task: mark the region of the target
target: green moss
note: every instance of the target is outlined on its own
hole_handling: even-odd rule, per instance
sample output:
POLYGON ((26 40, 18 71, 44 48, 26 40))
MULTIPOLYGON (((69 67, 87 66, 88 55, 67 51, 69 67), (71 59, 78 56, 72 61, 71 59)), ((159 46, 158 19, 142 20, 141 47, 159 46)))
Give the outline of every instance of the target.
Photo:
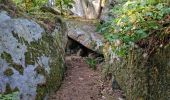
POLYGON ((3 94, 7 94, 13 92, 13 91, 8 83, 6 85, 6 92, 3 94))
POLYGON ((35 60, 31 58, 31 53, 29 52, 25 52, 24 56, 25 54, 25 60, 26 58, 25 63, 28 65, 34 65, 35 64, 35 60))
POLYGON ((138 100, 139 97, 144 99, 141 100, 147 100, 147 92, 148 94, 147 85, 147 67, 145 65, 145 61, 146 63, 147 59, 143 58, 141 50, 137 50, 132 52, 129 52, 129 55, 127 59, 124 59, 120 62, 114 62, 111 67, 112 71, 113 75, 114 73, 115 78, 118 82, 121 88, 125 93, 127 100, 138 100))
POLYGON ((47 87, 46 85, 45 85, 38 85, 37 88, 36 92, 37 92, 36 100, 43 100, 43 96, 44 98, 47 92, 48 94, 47 87))
MULTIPOLYGON (((42 100, 44 96, 52 91, 56 91, 60 85, 63 78, 64 72, 64 67, 63 63, 64 63, 63 59, 62 59, 64 55, 62 47, 64 43, 61 41, 63 41, 62 37, 63 39, 62 32, 61 34, 57 34, 55 37, 50 34, 46 33, 42 33, 42 38, 37 41, 36 41, 29 43, 23 38, 18 37, 17 34, 19 33, 14 33, 13 31, 13 36, 17 39, 19 43, 26 45, 27 49, 27 52, 25 52, 25 61, 26 61, 25 65, 35 65, 36 62, 37 64, 39 60, 38 58, 43 56, 48 57, 49 57, 51 61, 49 62, 50 64, 50 73, 51 74, 47 75, 48 73, 46 72, 44 67, 42 66, 37 67, 35 70, 38 74, 40 74, 44 76, 46 80, 46 83, 42 84, 37 86, 37 100, 42 100), (58 43, 57 45, 56 40, 58 43), (59 41, 57 41, 58 38, 59 41), (61 45, 58 45, 59 44, 61 45)), ((7 61, 10 65, 10 67, 12 67, 18 71, 22 76, 24 72, 24 67, 21 65, 13 62, 11 55, 5 52, 3 52, 0 56, 7 61)), ((5 75, 9 75, 9 76, 13 74, 13 72, 11 69, 7 69, 4 73, 5 75)), ((13 90, 11 89, 9 84, 7 84, 7 89, 8 93, 14 91, 18 91, 18 88, 17 88, 13 90)), ((52 20, 53 23, 56 23, 54 22, 56 21, 52 20)), ((62 28, 63 32, 64 31, 66 30, 62 28)), ((20 48, 20 46, 19 46, 16 48, 20 48)), ((45 21, 44 19, 43 21, 45 21)), ((48 23, 48 20, 47 21, 48 23)))
POLYGON ((1 58, 5 60, 9 63, 12 63, 13 62, 12 58, 10 54, 6 52, 4 52, 1 54, 1 58))
POLYGON ((19 91, 19 90, 16 86, 13 90, 13 92, 19 91))
POLYGON ((48 90, 57 90, 61 84, 63 78, 64 72, 63 74, 64 70, 62 67, 64 65, 60 64, 64 62, 61 61, 60 63, 59 61, 56 63, 57 62, 53 63, 53 66, 59 66, 57 67, 53 67, 51 70, 50 76, 52 77, 48 77, 47 81, 48 83, 48 90))
POLYGON ((47 85, 39 85, 37 89, 37 98, 35 99, 39 100, 42 100, 42 97, 44 97, 46 93, 50 93, 49 94, 54 91, 58 89, 60 86, 63 78, 64 72, 63 68, 60 66, 64 66, 60 63, 62 63, 61 59, 57 61, 50 65, 51 66, 53 66, 51 70, 51 72, 49 76, 51 77, 46 76, 48 77, 46 77, 47 79, 47 85))
POLYGON ((15 63, 13 63, 9 66, 11 66, 15 69, 22 75, 23 75, 24 69, 25 68, 21 67, 23 66, 15 63))
MULTIPOLYGON (((38 85, 37 89, 37 93, 36 100, 42 100, 44 96, 52 91, 54 91, 58 89, 62 81, 64 73, 64 64, 63 66, 64 60, 63 62, 62 58, 64 55, 64 54, 61 49, 60 45, 56 44, 56 39, 54 38, 60 38, 58 37, 54 37, 48 34, 44 33, 43 34, 42 39, 39 39, 39 40, 35 42, 31 42, 31 43, 27 45, 27 52, 25 54, 26 60, 26 64, 34 64, 38 61, 38 57, 44 56, 52 58, 52 60, 49 66, 50 66, 50 75, 48 75, 43 66, 37 66, 37 68, 35 70, 37 73, 42 75, 45 76, 46 80, 46 83, 39 85, 38 85), (54 49, 55 48, 57 49, 54 49)), ((61 42, 60 40, 59 42, 61 42)))
POLYGON ((168 87, 168 83, 170 83, 169 78, 168 80, 168 75, 170 75, 170 72, 167 71, 170 69, 170 65, 168 65, 168 64, 170 60, 170 44, 169 47, 165 48, 160 48, 153 53, 152 55, 145 58, 143 56, 143 51, 138 49, 139 50, 134 50, 133 52, 129 52, 129 55, 127 59, 120 62, 114 62, 114 64, 112 64, 113 72, 111 72, 115 75, 116 79, 121 87, 125 92, 127 100, 138 100, 139 98, 142 100, 168 100, 168 95, 169 95, 167 87, 168 87))
MULTIPOLYGON (((13 30, 12 33, 13 37, 15 37, 18 41, 18 43, 24 44, 28 45, 29 44, 28 41, 26 41, 24 37, 19 37, 17 32, 16 34, 13 30)), ((18 45, 17 48, 20 48, 18 45)))
POLYGON ((8 76, 12 76, 14 74, 11 68, 9 68, 4 71, 4 75, 8 76))
POLYGON ((38 66, 35 70, 37 73, 42 75, 45 76, 47 75, 45 70, 44 67, 38 66))
POLYGON ((19 34, 15 33, 15 31, 12 31, 12 33, 13 37, 14 37, 18 40, 20 40, 18 35, 19 34))
MULTIPOLYGON (((8 64, 9 62, 10 66, 14 68, 18 71, 19 71, 19 73, 23 75, 24 67, 23 69, 22 65, 17 65, 19 64, 13 63, 13 61, 11 55, 5 52, 4 51, 1 55, 1 58, 6 60, 8 64)), ((10 75, 14 73, 10 70, 8 70, 4 73, 8 75, 10 75)))
POLYGON ((148 61, 149 61, 150 68, 149 66, 148 70, 149 74, 148 73, 149 79, 149 93, 150 91, 149 96, 148 94, 150 100, 156 99, 159 100, 166 100, 170 99, 168 97, 170 94, 167 87, 169 86, 170 80, 168 79, 170 74, 170 72, 168 72, 170 68, 169 62, 170 60, 170 44, 165 48, 159 49, 158 48, 157 53, 153 54, 152 57, 150 57, 148 61))
POLYGON ((30 12, 30 16, 34 18, 37 23, 38 23, 43 27, 45 27, 43 28, 47 31, 46 32, 52 33, 50 32, 54 31, 55 27, 55 23, 56 15, 49 12, 43 12, 40 10, 35 10, 37 11, 30 12))
MULTIPOLYGON (((2 96, 3 96, 14 93, 15 92, 19 91, 19 89, 17 87, 13 89, 12 89, 8 83, 6 85, 6 89, 5 93, 2 94, 2 96)), ((5 100, 7 100, 6 98, 5 100)), ((0 97, 0 99, 1 99, 1 98, 0 97)), ((9 99, 8 98, 8 100, 9 100, 9 99)))
POLYGON ((94 49, 97 45, 95 41, 93 41, 92 40, 91 45, 93 48, 94 49))
MULTIPOLYGON (((63 43, 64 45, 61 35, 64 35, 62 34, 56 33, 56 35, 55 37, 50 34, 46 33, 42 33, 42 38, 37 41, 31 42, 30 44, 26 44, 27 48, 27 52, 25 54, 26 65, 30 65, 33 64, 38 63, 39 59, 38 58, 42 56, 50 57, 51 58, 50 65, 50 74, 48 75, 43 66, 37 66, 37 68, 35 68, 35 72, 36 70, 37 74, 39 74, 43 75, 46 79, 46 83, 42 84, 39 84, 37 87, 37 91, 36 89, 37 94, 36 96, 36 100, 42 100, 46 94, 50 94, 49 93, 57 90, 61 84, 64 74, 64 63, 63 58, 64 54, 63 50, 63 43), (55 48, 57 49, 54 49, 55 48)), ((12 68, 13 67, 21 73, 19 74, 23 74, 23 70, 24 70, 22 66, 17 64, 11 64, 12 68)), ((60 22, 63 23, 63 21, 62 20, 55 20, 60 22)), ((63 30, 63 32, 65 31, 67 30, 63 30)), ((64 25, 63 27, 65 27, 64 25)), ((20 42, 22 42, 21 40, 20 42)))

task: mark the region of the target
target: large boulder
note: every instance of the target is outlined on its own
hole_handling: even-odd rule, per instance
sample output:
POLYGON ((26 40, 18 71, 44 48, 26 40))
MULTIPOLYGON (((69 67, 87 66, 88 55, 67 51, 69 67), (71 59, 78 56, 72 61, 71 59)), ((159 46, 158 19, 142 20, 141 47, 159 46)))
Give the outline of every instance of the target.
POLYGON ((35 21, 22 18, 18 18, 14 19, 9 16, 5 11, 1 11, 0 14, 0 94, 8 94, 15 91, 17 91, 20 93, 16 96, 22 100, 35 100, 33 99, 42 100, 45 96, 47 97, 50 92, 56 90, 60 85, 63 77, 64 69, 64 51, 66 40, 65 41, 66 36, 63 22, 59 19, 56 23, 56 29, 51 33, 46 33, 44 29, 38 25, 35 21))
POLYGON ((74 1, 73 8, 71 10, 75 16, 84 17, 82 18, 91 19, 96 19, 100 17, 101 15, 102 20, 105 19, 109 18, 108 17, 109 11, 112 6, 113 4, 114 6, 114 1, 116 0, 72 0, 74 1))
POLYGON ((95 24, 92 24, 94 23, 87 21, 83 21, 69 20, 67 21, 68 37, 70 38, 87 48, 97 53, 102 54, 103 54, 102 49, 103 45, 105 40, 103 36, 97 32, 96 33, 96 28, 95 24))
POLYGON ((113 72, 115 78, 120 86, 125 92, 127 99, 128 100, 168 100, 170 95, 169 88, 168 88, 170 85, 170 60, 170 44, 164 47, 158 47, 156 51, 150 55, 149 55, 146 53, 141 49, 134 49, 129 52, 129 55, 127 59, 120 62, 115 62, 112 64, 113 72))
POLYGON ((75 15, 81 17, 83 17, 89 19, 96 19, 98 15, 100 6, 100 0, 74 0, 75 4, 74 2, 73 7, 71 10, 74 14, 75 15))

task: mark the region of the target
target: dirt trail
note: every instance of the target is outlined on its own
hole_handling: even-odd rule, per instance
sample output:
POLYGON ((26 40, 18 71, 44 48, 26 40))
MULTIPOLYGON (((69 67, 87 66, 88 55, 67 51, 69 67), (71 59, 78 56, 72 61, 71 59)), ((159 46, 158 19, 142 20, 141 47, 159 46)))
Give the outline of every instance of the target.
POLYGON ((99 71, 95 71, 87 67, 89 66, 85 63, 85 62, 81 57, 68 57, 66 58, 67 64, 67 72, 64 80, 62 85, 59 90, 58 90, 56 94, 52 95, 51 100, 99 100, 95 98, 99 98, 101 97, 100 90, 100 76, 98 72, 99 71))
MULTIPOLYGON (((63 83, 58 91, 50 97, 50 100, 118 100, 120 99, 109 98, 104 96, 103 97, 104 91, 106 95, 109 93, 105 92, 108 90, 103 88, 105 87, 104 86, 101 81, 101 74, 99 70, 99 66, 95 71, 91 69, 90 69, 83 59, 84 58, 73 56, 69 56, 71 57, 66 57, 67 66, 67 70, 65 78, 63 82, 63 83)), ((107 86, 108 88, 108 83, 107 86)), ((109 88, 111 88, 110 86, 109 88)))

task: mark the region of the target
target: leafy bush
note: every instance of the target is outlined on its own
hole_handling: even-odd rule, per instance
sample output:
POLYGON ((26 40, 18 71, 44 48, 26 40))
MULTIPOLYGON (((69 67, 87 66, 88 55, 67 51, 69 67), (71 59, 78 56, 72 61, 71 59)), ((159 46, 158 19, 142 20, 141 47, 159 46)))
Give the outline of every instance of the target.
POLYGON ((48 0, 11 0, 15 2, 17 6, 21 8, 30 12, 31 11, 37 10, 38 9, 42 6, 46 4, 47 4, 48 0))
POLYGON ((75 2, 72 0, 57 0, 56 3, 57 5, 62 6, 62 4, 64 8, 72 8, 72 4, 75 2))
MULTIPOLYGON (((37 10, 44 5, 47 5, 48 4, 48 0, 13 0, 18 6, 30 12, 32 11, 36 11, 37 10)), ((68 9, 71 8, 73 3, 74 3, 73 0, 55 0, 56 2, 55 1, 56 4, 56 8, 57 6, 60 10, 64 9, 68 9)))
POLYGON ((170 14, 170 9, 166 3, 153 2, 151 3, 152 0, 138 0, 136 1, 128 1, 122 6, 119 5, 119 6, 115 8, 120 8, 118 9, 113 9, 113 12, 116 12, 116 18, 112 19, 105 23, 101 26, 100 32, 104 33, 105 38, 107 39, 110 44, 112 51, 117 55, 123 57, 127 55, 129 48, 134 47, 136 42, 140 41, 142 39, 147 37, 151 34, 156 31, 161 30, 164 28, 162 24, 160 24, 161 20, 167 15, 170 14))

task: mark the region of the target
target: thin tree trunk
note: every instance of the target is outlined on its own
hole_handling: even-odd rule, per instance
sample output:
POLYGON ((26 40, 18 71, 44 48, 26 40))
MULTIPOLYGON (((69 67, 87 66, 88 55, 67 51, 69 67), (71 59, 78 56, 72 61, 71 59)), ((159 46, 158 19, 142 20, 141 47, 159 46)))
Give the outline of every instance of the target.
POLYGON ((99 14, 98 12, 98 17, 97 17, 99 20, 103 9, 102 4, 102 0, 100 0, 99 5, 99 12, 98 10, 99 14))

